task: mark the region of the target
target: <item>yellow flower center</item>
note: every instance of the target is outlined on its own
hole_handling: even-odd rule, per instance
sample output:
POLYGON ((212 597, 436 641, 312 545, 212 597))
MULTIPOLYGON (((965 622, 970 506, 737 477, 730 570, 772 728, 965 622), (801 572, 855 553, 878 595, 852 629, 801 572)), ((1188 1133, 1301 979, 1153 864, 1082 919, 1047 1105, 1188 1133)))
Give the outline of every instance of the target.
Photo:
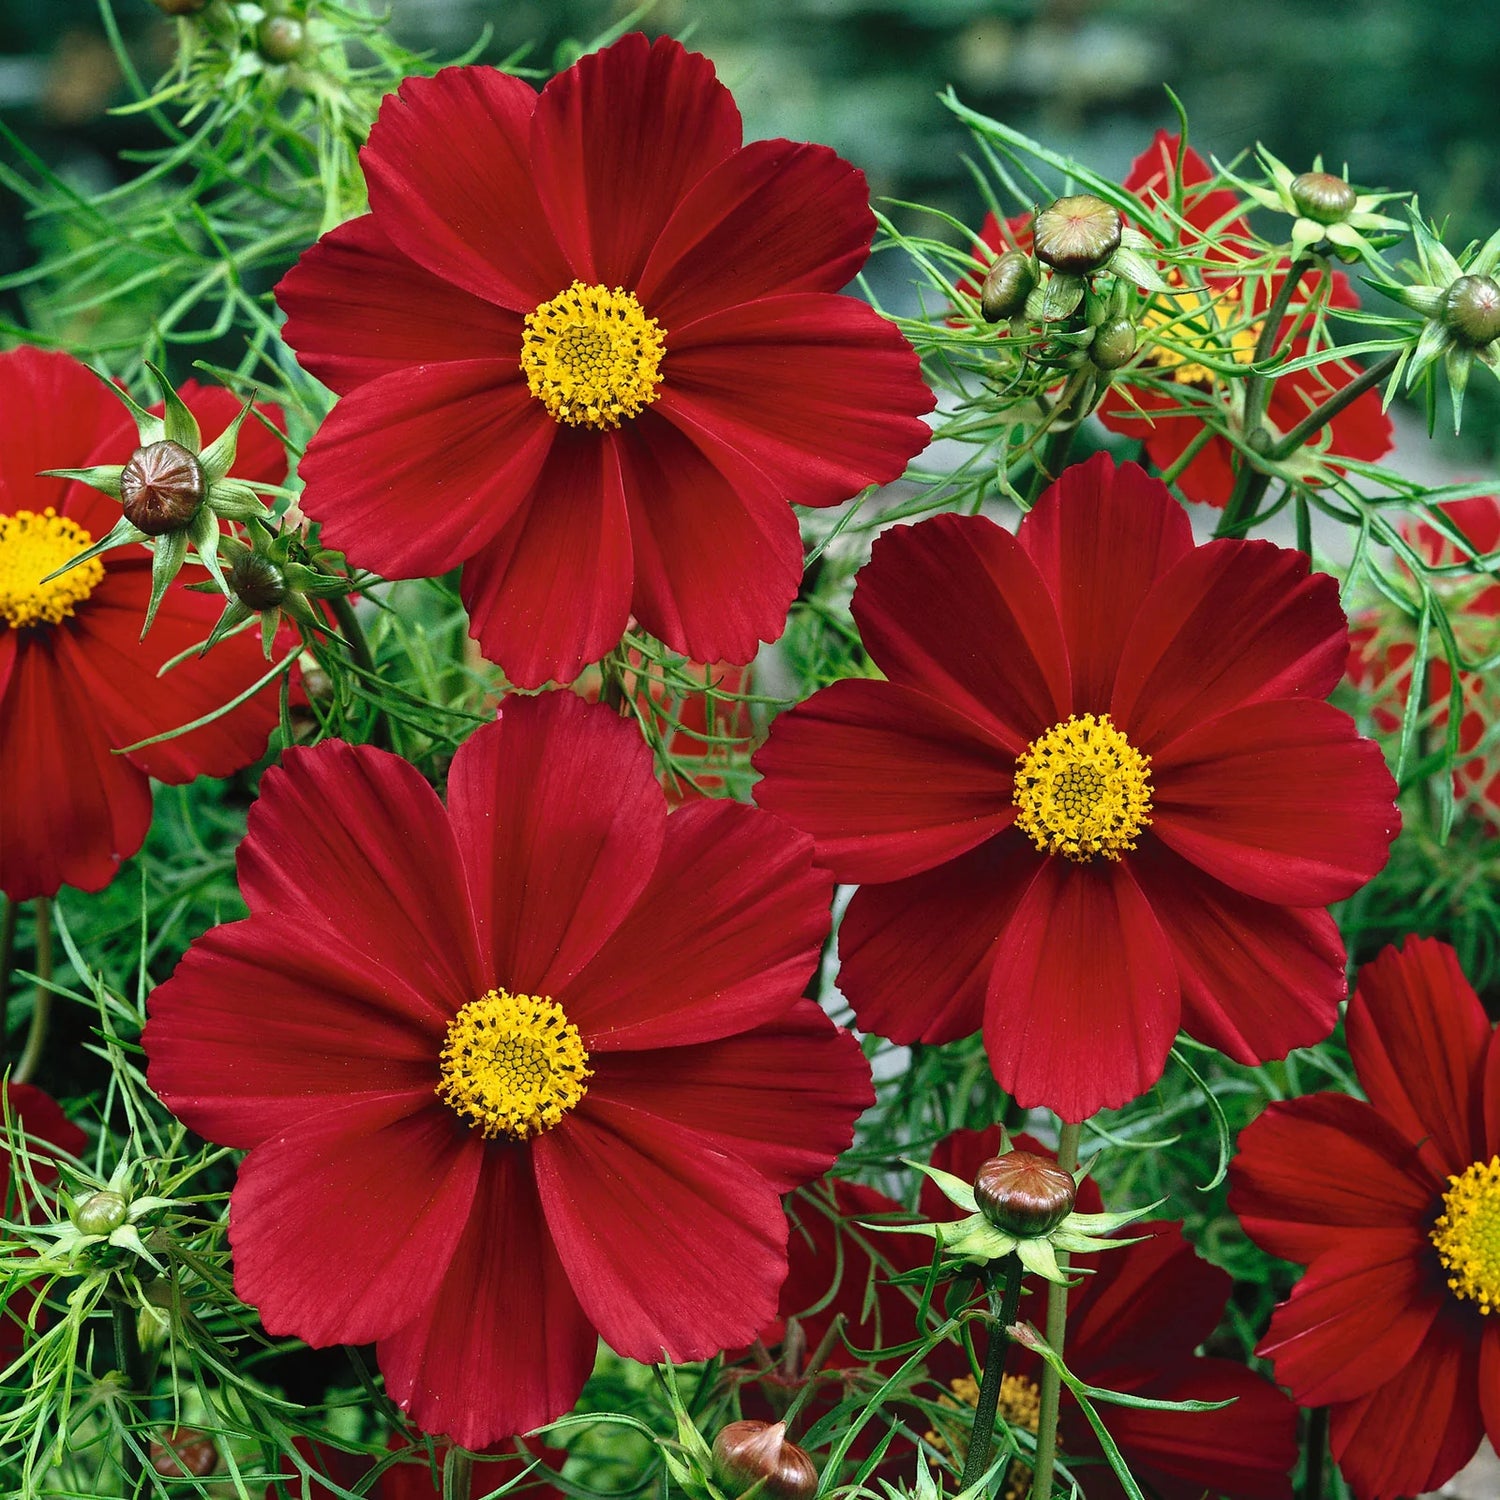
POLYGON ((618 428, 623 418, 633 418, 657 398, 665 336, 656 320, 648 317, 634 296, 622 289, 577 282, 526 316, 520 360, 531 392, 558 422, 604 430, 618 428))
POLYGON ((1461 1175, 1449 1177, 1450 1187, 1443 1200, 1443 1211, 1436 1221, 1430 1235, 1448 1277, 1448 1286, 1460 1298, 1478 1302, 1481 1313, 1486 1315, 1500 1307, 1500 1155, 1486 1162, 1476 1162, 1461 1175))
POLYGON ((1139 322, 1148 344, 1147 361, 1167 373, 1174 382, 1211 387, 1221 377, 1187 351, 1195 350, 1222 363, 1227 359, 1244 365, 1252 360, 1259 327, 1245 321, 1241 305, 1241 291, 1237 285, 1224 291, 1207 293, 1187 288, 1158 294, 1139 322))
POLYGON ((0 516, 0 615, 14 628, 57 623, 74 614, 77 605, 86 600, 105 575, 103 563, 95 557, 46 583, 41 580, 93 543, 91 534, 71 520, 57 515, 50 506, 41 514, 26 510, 0 516))
POLYGON ((463 1006, 449 1025, 441 1057, 441 1079, 436 1089, 440 1098, 488 1139, 503 1135, 522 1142, 553 1128, 583 1097, 592 1071, 579 1034, 559 1005, 549 998, 513 994, 496 989, 463 1006))
POLYGON ((1060 854, 1083 863, 1098 855, 1117 861, 1123 852, 1135 848, 1135 838, 1151 821, 1150 758, 1134 748, 1107 715, 1072 715, 1032 742, 1017 762, 1013 800, 1018 809, 1016 823, 1043 853, 1060 854))

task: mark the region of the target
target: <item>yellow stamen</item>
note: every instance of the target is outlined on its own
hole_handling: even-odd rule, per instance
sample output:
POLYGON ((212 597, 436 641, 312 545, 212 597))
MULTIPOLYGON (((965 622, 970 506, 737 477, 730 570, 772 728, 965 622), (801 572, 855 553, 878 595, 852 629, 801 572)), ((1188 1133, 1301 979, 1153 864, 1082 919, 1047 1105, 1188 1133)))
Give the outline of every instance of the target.
MULTIPOLYGON (((998 1414, 1009 1427, 1037 1434, 1040 1415, 1040 1391, 1037 1384, 1021 1375, 1003 1375, 997 1406, 998 1414)), ((1001 1500, 1021 1500, 1031 1489, 1032 1471, 1031 1466, 1019 1459, 1013 1459, 1006 1472, 1001 1500)), ((979 1384, 971 1377, 958 1377, 949 1381, 952 1397, 939 1397, 941 1405, 957 1408, 978 1406, 979 1384)), ((938 1433, 931 1430, 924 1434, 926 1440, 941 1451, 947 1452, 947 1445, 938 1433)))
POLYGON ((74 614, 77 605, 86 600, 105 576, 104 564, 95 557, 44 584, 42 579, 93 543, 90 533, 50 507, 40 514, 25 509, 0 517, 0 615, 14 628, 57 623, 74 614))
POLYGON ((523 1142, 554 1127, 585 1096, 587 1079, 593 1076, 579 1033, 551 998, 513 994, 496 989, 463 1006, 449 1025, 441 1057, 441 1079, 435 1092, 487 1139, 502 1135, 523 1142))
POLYGON ((1147 343, 1147 362, 1166 372, 1174 382, 1210 387, 1222 378, 1184 350, 1197 350, 1221 363, 1228 361, 1247 365, 1252 359, 1259 328, 1244 321, 1239 285, 1220 292, 1207 292, 1185 288, 1158 294, 1139 321, 1147 343))
POLYGON ((1449 1177, 1450 1188, 1444 1197, 1442 1214, 1438 1217, 1430 1234, 1448 1278, 1448 1285, 1458 1298, 1477 1302, 1481 1313, 1487 1315, 1500 1307, 1500 1155, 1487 1162, 1476 1162, 1461 1175, 1449 1177))
POLYGON ((1043 853, 1060 854, 1079 863, 1098 855, 1117 861, 1123 852, 1135 848, 1136 835, 1151 822, 1150 758, 1136 750, 1106 715, 1072 715, 1032 742, 1017 762, 1013 800, 1018 809, 1016 823, 1043 853))
POLYGON ((558 422, 605 430, 619 427, 623 418, 633 418, 658 398, 659 368, 664 352, 664 334, 656 320, 648 317, 634 296, 622 289, 577 282, 526 316, 520 360, 531 392, 558 422))

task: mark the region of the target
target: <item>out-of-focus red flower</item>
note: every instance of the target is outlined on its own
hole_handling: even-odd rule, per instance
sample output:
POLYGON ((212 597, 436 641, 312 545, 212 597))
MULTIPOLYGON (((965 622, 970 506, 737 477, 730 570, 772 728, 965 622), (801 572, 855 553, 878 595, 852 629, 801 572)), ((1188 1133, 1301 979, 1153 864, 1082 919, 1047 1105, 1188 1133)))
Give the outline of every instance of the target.
MULTIPOLYGON (((1392 733, 1400 727, 1411 692, 1415 652, 1415 625, 1409 615, 1384 602, 1358 616, 1352 625, 1349 679, 1370 695, 1372 717, 1383 732, 1392 733)), ((1474 755, 1489 728, 1500 721, 1500 696, 1493 674, 1463 671, 1460 678, 1463 700, 1458 743, 1464 757, 1453 769, 1455 795, 1469 804, 1493 828, 1500 828, 1500 749, 1474 755)), ((1487 576, 1469 574, 1459 578, 1433 578, 1432 585, 1446 598, 1449 620, 1464 653, 1475 658, 1489 657, 1500 644, 1500 587, 1487 576)), ((1486 496, 1443 502, 1438 507, 1469 541, 1474 555, 1500 552, 1500 500, 1486 496)), ((1434 649, 1427 664, 1425 688, 1434 746, 1447 733, 1452 675, 1447 659, 1434 649)), ((1423 559, 1436 566, 1463 563, 1469 555, 1429 522, 1403 525, 1402 534, 1423 559)))
POLYGON ((288 339, 305 365, 343 398, 306 451, 304 509, 354 562, 392 577, 432 576, 462 565, 461 589, 480 648, 523 687, 572 678, 619 641, 629 617, 691 659, 744 661, 781 632, 801 575, 802 546, 791 503, 825 506, 898 475, 930 435, 920 416, 934 405, 913 352, 891 323, 840 290, 866 262, 874 228, 864 176, 825 147, 770 140, 742 146, 740 115, 706 57, 634 34, 575 63, 542 91, 486 66, 409 79, 385 103, 362 156, 372 213, 323 236, 279 287, 288 339))
MULTIPOLYGON (((191 651, 208 637, 224 605, 221 598, 170 586, 146 641, 139 640, 151 587, 151 555, 143 548, 116 548, 44 585, 41 578, 111 530, 120 517, 119 503, 84 485, 39 475, 39 470, 127 462, 139 440, 127 410, 86 368, 68 356, 24 347, 0 355, 0 403, 6 414, 0 435, 0 889, 13 901, 54 894, 63 883, 88 891, 101 889, 144 841, 151 815, 150 777, 176 784, 203 775, 226 776, 260 756, 278 714, 276 684, 201 729, 123 755, 121 748, 193 720, 234 698, 267 671, 257 637, 227 639, 201 658, 191 651), (187 655, 162 676, 158 669, 181 652, 187 655)), ((277 484, 285 476, 285 450, 258 422, 247 420, 241 430, 235 477, 277 484)), ((228 391, 187 383, 180 394, 206 431, 215 434, 228 426, 240 407, 228 391)))
POLYGON ((1242 1134, 1231 1172, 1230 1205, 1251 1237, 1268 1252, 1308 1266, 1288 1301, 1279 1306, 1260 1348, 1300 1405, 1330 1408, 1331 1449, 1359 1500, 1387 1500, 1437 1489, 1471 1458, 1484 1434, 1500 1443, 1500 1231, 1500 1044, 1452 949, 1436 940, 1408 937, 1402 949, 1388 948, 1361 970, 1346 1022, 1353 1069, 1369 1101, 1328 1093, 1272 1103, 1242 1134))
POLYGON ((271 1330, 317 1344, 374 1342, 389 1392, 425 1428, 473 1448, 542 1425, 573 1405, 593 1365, 598 1334, 627 1358, 689 1360, 749 1342, 773 1315, 787 1260, 782 1193, 821 1174, 850 1142, 854 1118, 873 1098, 861 1049, 802 994, 827 930, 831 881, 813 866, 811 842, 780 821, 730 801, 701 801, 670 815, 641 735, 608 710, 556 693, 506 701, 499 722, 479 728, 454 756, 445 806, 411 765, 381 751, 334 742, 292 751, 266 776, 238 861, 249 918, 206 933, 153 995, 144 1040, 153 1088, 175 1113, 209 1139, 248 1150, 230 1204, 237 1291, 271 1330))
POLYGON ((1310 572, 1303 554, 1262 542, 1220 540, 1195 548, 1186 515, 1159 481, 1102 454, 1065 472, 1012 534, 982 517, 942 516, 883 534, 858 579, 852 607, 866 649, 887 680, 843 680, 778 718, 757 756, 759 802, 813 834, 820 859, 842 881, 859 884, 840 927, 840 984, 864 1029, 899 1042, 946 1042, 982 1027, 995 1077, 1025 1107, 1044 1103, 1073 1121, 1133 1098, 1158 1080, 1178 1025, 1241 1062, 1265 1060, 1328 1035, 1345 991, 1343 945, 1325 906, 1354 892, 1381 868, 1400 820, 1381 751, 1323 699, 1342 677, 1349 640, 1334 578, 1310 572))

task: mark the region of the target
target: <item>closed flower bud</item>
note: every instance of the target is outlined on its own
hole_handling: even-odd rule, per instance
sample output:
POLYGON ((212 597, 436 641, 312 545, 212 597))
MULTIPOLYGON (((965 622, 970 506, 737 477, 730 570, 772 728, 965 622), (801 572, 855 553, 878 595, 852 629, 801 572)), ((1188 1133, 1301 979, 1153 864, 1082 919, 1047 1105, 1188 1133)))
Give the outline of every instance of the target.
POLYGON ((203 472, 197 457, 180 444, 170 440, 163 440, 138 448, 120 474, 120 494, 125 516, 140 531, 149 536, 159 536, 185 528, 196 514, 204 498, 206 486, 203 472))
POLYGON ((1473 348, 1481 348, 1500 338, 1500 284, 1492 277, 1485 275, 1466 275, 1455 280, 1447 290, 1442 315, 1443 321, 1457 339, 1473 348))
POLYGON ((247 607, 258 612, 276 608, 285 601, 288 591, 284 573, 274 561, 255 551, 246 551, 236 558, 229 572, 228 581, 231 591, 247 607))
POLYGON ((974 1199, 981 1213, 994 1227, 1019 1238, 1041 1238, 1053 1230, 1071 1213, 1077 1189, 1071 1174, 1045 1157, 1026 1151, 1016 1150, 981 1163, 974 1182, 974 1199))
POLYGON ((215 1473, 219 1465, 219 1453, 215 1444, 209 1436, 190 1427, 167 1431, 159 1441, 153 1441, 150 1446, 150 1463, 155 1472, 168 1478, 195 1477, 207 1477, 215 1473))
POLYGON ((1135 326, 1127 319, 1119 318, 1104 323, 1095 332, 1089 351, 1093 362, 1099 369, 1110 371, 1120 368, 1134 355, 1137 347, 1137 335, 1135 326))
POLYGON ((269 61, 283 64, 295 61, 301 54, 306 38, 305 28, 302 22, 292 16, 270 16, 263 21, 257 33, 257 43, 259 51, 269 61))
POLYGON ((761 1493, 776 1500, 810 1500, 817 1490, 818 1474, 810 1456, 801 1448, 786 1439, 784 1422, 771 1424, 756 1420, 744 1420, 727 1424, 713 1442, 712 1452, 718 1481, 731 1495, 740 1496, 757 1484, 761 1484, 761 1493))
POLYGON ((1320 171, 1300 173, 1289 185, 1292 198, 1298 209, 1304 216, 1320 224, 1330 225, 1342 222, 1355 207, 1357 194, 1347 181, 1332 174, 1320 171))
POLYGON ((108 1235, 125 1223, 128 1217, 128 1204, 121 1194, 106 1189, 92 1194, 74 1209, 73 1218, 78 1229, 85 1235, 108 1235))
POLYGON ((1021 313, 1036 282, 1030 257, 1018 251, 1010 251, 1001 256, 989 270, 982 284, 980 301, 982 314, 986 322, 997 323, 1021 313))
POLYGON ((1059 198, 1035 216, 1034 243, 1037 256, 1057 271, 1077 275, 1086 274, 1102 267, 1120 246, 1123 226, 1122 216, 1116 209, 1089 193, 1059 198))

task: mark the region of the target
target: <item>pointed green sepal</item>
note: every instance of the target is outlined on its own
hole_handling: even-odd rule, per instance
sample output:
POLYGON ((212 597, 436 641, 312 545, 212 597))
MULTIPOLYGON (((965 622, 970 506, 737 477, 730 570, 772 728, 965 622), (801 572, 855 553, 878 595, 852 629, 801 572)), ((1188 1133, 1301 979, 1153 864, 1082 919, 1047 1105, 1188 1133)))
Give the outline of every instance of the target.
POLYGON ((237 480, 219 479, 210 484, 207 493, 207 504, 217 514, 228 519, 240 521, 271 518, 271 511, 260 499, 249 485, 237 480))
POLYGON ((232 597, 228 583, 222 571, 218 556, 222 535, 218 518, 206 504, 198 512, 186 528, 187 534, 198 556, 226 598, 232 597))
POLYGON ((237 452, 238 435, 247 414, 251 411, 255 398, 253 394, 243 405, 228 427, 207 447, 199 454, 199 460, 207 479, 212 483, 223 479, 233 466, 237 452))
POLYGON ((275 640, 280 626, 283 613, 294 612, 288 607, 301 603, 293 596, 288 596, 288 600, 279 608, 265 611, 260 616, 260 630, 264 657, 267 661, 271 660, 275 640))
POLYGON ((124 468, 120 465, 101 465, 79 469, 52 469, 39 471, 39 477, 55 477, 80 482, 119 501, 121 497, 121 478, 124 468))
POLYGON ((79 565, 115 547, 149 540, 146 536, 123 515, 107 535, 47 575, 40 582, 47 583, 79 565))
POLYGON ((202 444, 201 430, 195 417, 183 402, 173 386, 160 369, 148 361, 146 367, 156 380, 163 393, 164 403, 163 429, 166 440, 177 443, 195 456, 199 454, 202 444))
POLYGON ((1455 436, 1460 432, 1462 408, 1474 357, 1472 349, 1459 345, 1451 345, 1446 354, 1446 370, 1453 407, 1455 436))
POLYGON ((1170 289, 1169 284, 1160 276, 1155 267, 1146 257, 1134 249, 1123 246, 1111 258, 1109 268, 1111 272, 1126 279, 1145 290, 1155 293, 1167 293, 1170 289))
POLYGON ((228 634, 253 616, 255 612, 238 600, 231 600, 225 607, 208 638, 197 653, 201 657, 228 634))
POLYGON ((972 1184, 944 1170, 906 1158, 902 1158, 903 1163, 921 1172, 934 1182, 951 1202, 971 1214, 978 1212, 972 1184))
POLYGON ((109 376, 98 370, 88 367, 110 392, 126 406, 136 424, 140 447, 163 440, 165 433, 163 420, 142 408, 126 390, 109 376))
MULTIPOLYGON (((1071 315, 1078 308, 1084 297, 1086 289, 1083 278, 1062 273, 1054 273, 1042 291, 1037 316, 1043 321, 1059 321, 1071 315)), ((1032 298, 1028 298, 1027 311, 1031 310, 1032 298)))
POLYGON ((1044 1237, 1023 1239, 1016 1243, 1014 1252, 1027 1270, 1052 1282, 1066 1285, 1067 1277, 1058 1264, 1051 1241, 1044 1237))
POLYGON ((152 586, 151 595, 141 635, 142 641, 149 631, 166 590, 179 573, 187 554, 189 537, 184 529, 160 535, 156 540, 152 564, 152 586))

